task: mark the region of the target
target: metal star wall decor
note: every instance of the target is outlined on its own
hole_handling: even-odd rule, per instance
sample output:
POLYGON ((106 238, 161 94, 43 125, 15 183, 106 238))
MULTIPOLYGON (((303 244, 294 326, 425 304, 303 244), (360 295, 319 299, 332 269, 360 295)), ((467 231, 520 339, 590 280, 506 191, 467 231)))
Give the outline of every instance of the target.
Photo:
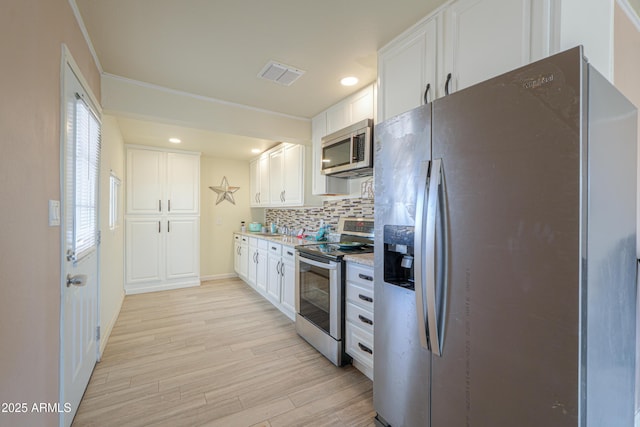
POLYGON ((216 201, 216 205, 221 203, 222 201, 227 200, 231 202, 231 203, 235 205, 235 201, 233 195, 240 187, 236 187, 230 186, 226 177, 224 175, 220 186, 210 186, 209 188, 219 195, 218 196, 216 201))

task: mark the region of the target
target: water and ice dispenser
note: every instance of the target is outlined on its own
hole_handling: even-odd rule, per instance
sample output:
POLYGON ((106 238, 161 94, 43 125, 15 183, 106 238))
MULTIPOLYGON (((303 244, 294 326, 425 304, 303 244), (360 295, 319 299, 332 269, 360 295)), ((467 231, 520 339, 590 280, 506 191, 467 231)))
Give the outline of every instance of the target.
POLYGON ((414 226, 409 226, 385 225, 383 230, 384 252, 384 282, 391 284, 412 289, 414 288, 414 226))

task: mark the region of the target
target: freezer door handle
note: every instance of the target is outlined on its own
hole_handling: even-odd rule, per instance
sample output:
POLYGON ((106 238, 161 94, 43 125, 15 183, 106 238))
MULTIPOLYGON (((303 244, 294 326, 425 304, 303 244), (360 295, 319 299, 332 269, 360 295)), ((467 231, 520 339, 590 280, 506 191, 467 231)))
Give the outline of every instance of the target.
POLYGON ((434 355, 441 356, 441 340, 438 322, 438 304, 436 298, 437 275, 438 271, 437 258, 436 229, 437 225, 436 220, 440 201, 439 192, 439 185, 442 178, 442 159, 434 159, 431 164, 428 197, 426 213, 425 248, 425 258, 428 271, 425 277, 427 309, 427 319, 430 349, 434 355))
POLYGON ((424 283, 425 273, 424 269, 427 264, 425 263, 424 250, 425 241, 424 236, 426 221, 426 207, 430 161, 426 161, 421 164, 420 176, 418 181, 419 185, 416 203, 416 218, 414 232, 414 258, 416 261, 414 267, 414 286, 416 302, 417 325, 420 342, 423 348, 428 349, 425 306, 424 295, 424 283))

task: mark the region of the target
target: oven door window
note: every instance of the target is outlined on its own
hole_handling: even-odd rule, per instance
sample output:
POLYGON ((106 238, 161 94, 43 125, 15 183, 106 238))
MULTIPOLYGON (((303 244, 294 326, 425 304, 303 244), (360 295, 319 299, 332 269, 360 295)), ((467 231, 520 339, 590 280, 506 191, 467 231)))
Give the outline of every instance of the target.
POLYGON ((330 334, 330 303, 331 299, 330 290, 330 270, 307 264, 300 258, 300 283, 300 314, 320 328, 330 334))
POLYGON ((351 150, 351 137, 348 138, 332 144, 323 148, 322 153, 322 168, 323 170, 350 164, 352 155, 351 150))

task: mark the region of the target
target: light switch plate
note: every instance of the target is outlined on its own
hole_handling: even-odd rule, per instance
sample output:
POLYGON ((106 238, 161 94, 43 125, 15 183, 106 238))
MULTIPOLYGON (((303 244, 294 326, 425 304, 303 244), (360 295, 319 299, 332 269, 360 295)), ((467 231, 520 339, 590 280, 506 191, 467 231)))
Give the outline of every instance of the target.
POLYGON ((48 205, 49 209, 48 210, 48 222, 49 226, 60 226, 60 201, 56 200, 49 200, 48 205))

